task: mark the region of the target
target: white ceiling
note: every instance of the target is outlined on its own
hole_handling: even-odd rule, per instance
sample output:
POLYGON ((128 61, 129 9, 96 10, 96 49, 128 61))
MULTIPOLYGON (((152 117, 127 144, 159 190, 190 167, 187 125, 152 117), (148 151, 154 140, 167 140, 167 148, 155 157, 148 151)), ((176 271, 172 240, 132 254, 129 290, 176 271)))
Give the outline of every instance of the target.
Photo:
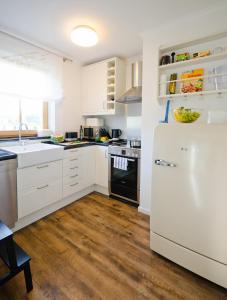
POLYGON ((0 0, 0 27, 21 36, 39 43, 68 55, 81 63, 86 63, 112 56, 128 57, 138 54, 142 52, 142 41, 141 34, 146 31, 172 21, 180 17, 193 14, 203 10, 212 8, 223 4, 226 0, 157 0, 78 0, 0 0), (89 48, 81 48, 71 43, 70 38, 70 31, 79 24, 86 24, 92 26, 98 33, 100 41, 95 47, 89 48))

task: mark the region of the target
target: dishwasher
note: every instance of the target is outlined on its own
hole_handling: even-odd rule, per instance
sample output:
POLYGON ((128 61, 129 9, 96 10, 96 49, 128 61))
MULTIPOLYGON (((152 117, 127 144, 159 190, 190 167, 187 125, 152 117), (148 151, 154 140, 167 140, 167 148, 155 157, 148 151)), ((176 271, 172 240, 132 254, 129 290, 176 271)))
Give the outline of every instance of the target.
POLYGON ((8 226, 12 228, 17 220, 17 162, 16 155, 7 151, 0 150, 0 220, 8 226))

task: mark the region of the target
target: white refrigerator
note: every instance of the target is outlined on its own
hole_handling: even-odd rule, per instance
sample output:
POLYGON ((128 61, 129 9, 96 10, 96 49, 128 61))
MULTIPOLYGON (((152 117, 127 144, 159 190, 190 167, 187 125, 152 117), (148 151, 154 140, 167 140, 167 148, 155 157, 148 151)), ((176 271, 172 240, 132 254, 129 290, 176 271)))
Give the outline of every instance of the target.
POLYGON ((150 243, 151 249, 190 270, 218 284, 227 288, 227 125, 187 124, 161 124, 155 130, 153 155, 151 221, 151 236, 150 243))

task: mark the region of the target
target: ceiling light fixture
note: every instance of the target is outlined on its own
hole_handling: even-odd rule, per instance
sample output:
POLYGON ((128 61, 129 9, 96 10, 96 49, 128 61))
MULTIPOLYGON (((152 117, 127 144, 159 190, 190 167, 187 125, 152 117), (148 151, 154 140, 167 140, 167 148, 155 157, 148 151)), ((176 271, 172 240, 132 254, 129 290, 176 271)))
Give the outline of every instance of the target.
POLYGON ((89 26, 85 25, 80 25, 82 26, 78 26, 72 30, 71 34, 71 38, 72 42, 79 46, 84 47, 90 47, 96 45, 98 41, 98 36, 95 30, 89 26))

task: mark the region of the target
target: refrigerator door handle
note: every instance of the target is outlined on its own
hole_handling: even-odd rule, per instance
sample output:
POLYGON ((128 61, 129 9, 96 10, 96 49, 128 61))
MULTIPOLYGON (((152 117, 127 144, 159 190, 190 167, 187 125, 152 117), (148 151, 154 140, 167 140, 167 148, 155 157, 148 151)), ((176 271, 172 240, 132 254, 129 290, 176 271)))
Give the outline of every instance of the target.
POLYGON ((174 167, 178 166, 175 164, 161 159, 157 159, 156 161, 155 159, 155 164, 161 166, 170 167, 174 167))

